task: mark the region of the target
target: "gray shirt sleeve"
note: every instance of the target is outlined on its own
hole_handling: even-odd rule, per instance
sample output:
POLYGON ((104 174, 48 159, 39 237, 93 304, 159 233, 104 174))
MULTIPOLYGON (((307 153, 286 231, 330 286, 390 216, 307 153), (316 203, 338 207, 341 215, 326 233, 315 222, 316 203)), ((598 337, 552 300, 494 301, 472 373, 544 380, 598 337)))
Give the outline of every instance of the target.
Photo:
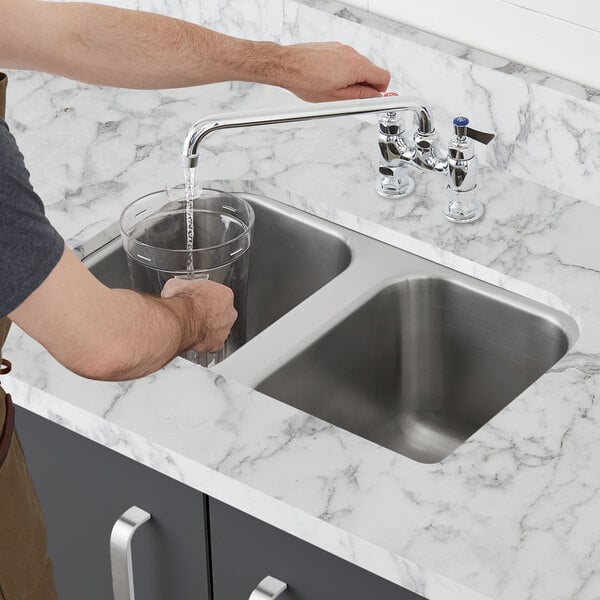
POLYGON ((28 296, 40 286, 61 258, 64 248, 64 242, 61 237, 45 217, 43 203, 32 187, 23 157, 18 148, 16 142, 4 120, 0 119, 0 317, 5 316, 20 305, 28 296))

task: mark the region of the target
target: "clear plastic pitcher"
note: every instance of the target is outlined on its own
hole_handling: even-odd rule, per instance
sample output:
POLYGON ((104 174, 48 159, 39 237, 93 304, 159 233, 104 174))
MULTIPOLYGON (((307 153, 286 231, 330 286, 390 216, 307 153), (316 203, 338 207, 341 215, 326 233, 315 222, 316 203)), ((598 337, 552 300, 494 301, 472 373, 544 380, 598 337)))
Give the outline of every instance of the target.
POLYGON ((203 354, 189 351, 185 354, 186 358, 204 366, 211 366, 229 355, 246 341, 246 315, 249 257, 254 221, 254 211, 246 201, 230 193, 207 189, 196 195, 193 203, 194 223, 194 246, 192 251, 193 271, 188 273, 188 263, 190 256, 186 246, 186 211, 185 190, 183 185, 146 195, 134 201, 123 211, 120 221, 121 236, 127 259, 132 289, 158 296, 167 280, 174 277, 185 279, 208 279, 230 287, 234 293, 234 304, 238 314, 238 318, 222 351, 218 353, 203 354))

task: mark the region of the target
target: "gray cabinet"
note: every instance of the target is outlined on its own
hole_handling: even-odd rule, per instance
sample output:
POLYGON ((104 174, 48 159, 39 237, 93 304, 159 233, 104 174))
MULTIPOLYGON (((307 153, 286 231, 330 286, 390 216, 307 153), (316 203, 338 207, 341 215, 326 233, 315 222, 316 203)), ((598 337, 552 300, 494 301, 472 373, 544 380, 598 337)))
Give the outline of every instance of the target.
POLYGON ((393 584, 290 535, 217 501, 211 499, 209 503, 211 548, 214 600, 247 600, 259 582, 266 576, 271 576, 288 584, 288 589, 279 596, 280 600, 366 600, 422 600, 421 596, 393 584))
POLYGON ((136 597, 142 600, 209 600, 205 497, 199 492, 23 409, 17 408, 17 427, 47 523, 50 555, 54 562, 56 583, 61 600, 107 600, 112 598, 112 589, 109 548, 110 533, 115 522, 128 508, 135 505, 152 514, 152 519, 140 527, 133 539, 132 550, 136 597))
MULTIPOLYGON (((133 505, 151 513, 152 519, 140 527, 133 540, 132 551, 136 598, 144 600, 248 600, 260 581, 269 575, 289 585, 279 600, 366 600, 422 600, 420 596, 393 584, 290 535, 198 492, 28 411, 17 408, 17 427, 47 523, 50 555, 54 562, 57 587, 61 600, 108 600, 112 598, 109 540, 114 522, 133 505)), ((253 599, 266 597, 256 594, 253 599)))

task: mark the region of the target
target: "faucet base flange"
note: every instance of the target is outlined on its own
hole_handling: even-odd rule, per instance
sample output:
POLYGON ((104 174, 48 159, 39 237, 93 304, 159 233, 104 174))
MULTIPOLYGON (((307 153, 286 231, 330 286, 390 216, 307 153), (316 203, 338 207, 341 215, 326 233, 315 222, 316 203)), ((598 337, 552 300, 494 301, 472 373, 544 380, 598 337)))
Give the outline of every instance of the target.
POLYGON ((452 201, 448 202, 443 211, 445 217, 450 221, 454 223, 471 223, 476 221, 482 217, 484 213, 484 209, 482 204, 476 200, 468 203, 464 203, 457 201, 452 201))
POLYGON ((415 183, 411 177, 405 175, 400 179, 393 177, 380 176, 375 183, 376 192, 381 196, 388 199, 401 199, 407 197, 414 191, 415 183))

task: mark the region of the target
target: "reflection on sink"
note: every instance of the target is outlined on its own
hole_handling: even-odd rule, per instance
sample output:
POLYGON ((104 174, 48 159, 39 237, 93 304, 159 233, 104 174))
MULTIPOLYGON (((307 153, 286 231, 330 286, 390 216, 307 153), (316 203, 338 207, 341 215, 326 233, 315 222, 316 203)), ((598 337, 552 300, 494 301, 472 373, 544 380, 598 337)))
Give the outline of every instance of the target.
POLYGON ((255 210, 255 228, 250 257, 248 300, 248 339, 252 338, 314 293, 346 269, 350 263, 351 253, 349 246, 339 234, 319 220, 310 218, 302 213, 278 206, 273 201, 263 201, 250 197, 246 197, 255 210))
MULTIPOLYGON (((350 248, 341 235, 323 221, 277 203, 254 196, 242 195, 255 210, 255 230, 251 248, 248 290, 248 341, 306 299, 346 269, 351 259, 350 248)), ((101 249, 84 259, 84 263, 92 273, 107 286, 115 288, 131 288, 125 254, 119 238, 114 239, 101 249)))
POLYGON ((539 311, 442 278, 410 278, 388 286, 259 384, 259 391, 420 462, 431 463, 441 461, 537 379, 566 353, 570 342, 560 324, 539 311))

